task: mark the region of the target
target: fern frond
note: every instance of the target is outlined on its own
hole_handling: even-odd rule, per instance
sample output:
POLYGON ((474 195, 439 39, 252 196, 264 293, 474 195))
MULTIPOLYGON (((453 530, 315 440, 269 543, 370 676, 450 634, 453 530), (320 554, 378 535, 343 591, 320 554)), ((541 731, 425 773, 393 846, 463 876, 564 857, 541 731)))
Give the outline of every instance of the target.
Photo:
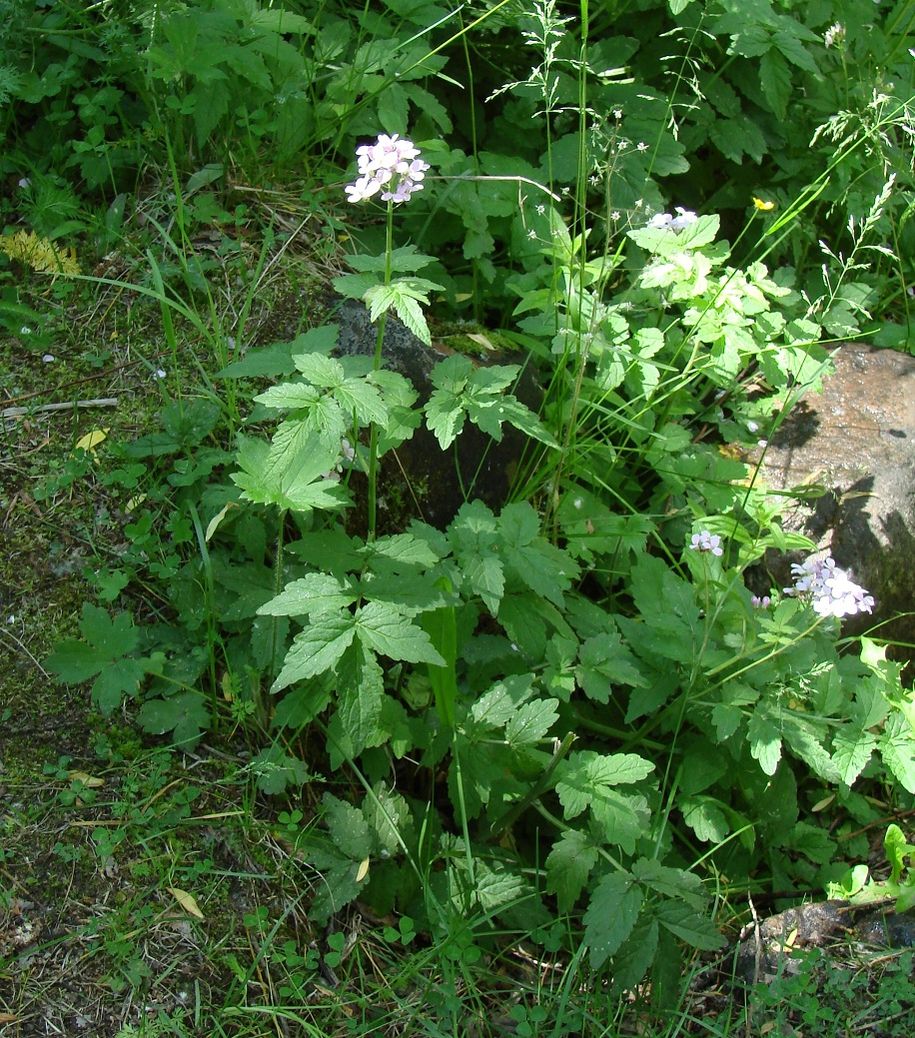
POLYGON ((61 249, 48 239, 39 237, 35 233, 22 230, 10 235, 0 235, 0 252, 4 253, 12 260, 18 261, 27 265, 37 272, 44 272, 68 275, 79 275, 80 269, 74 247, 61 249))

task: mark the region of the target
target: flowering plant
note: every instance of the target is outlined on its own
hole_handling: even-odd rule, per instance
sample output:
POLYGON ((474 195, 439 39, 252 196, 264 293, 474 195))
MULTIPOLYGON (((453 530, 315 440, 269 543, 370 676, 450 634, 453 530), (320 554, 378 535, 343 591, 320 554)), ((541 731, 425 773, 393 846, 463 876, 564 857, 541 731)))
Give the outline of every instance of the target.
POLYGON ((853 582, 845 571, 838 567, 832 557, 818 560, 809 559, 800 564, 792 564, 791 571, 795 578, 794 586, 785 590, 786 594, 806 597, 819 616, 834 616, 839 618, 865 612, 870 613, 874 605, 874 598, 861 587, 853 582))
POLYGON ((361 146, 357 150, 357 163, 359 175, 356 181, 345 188, 349 202, 356 203, 370 198, 380 191, 381 200, 398 203, 408 201, 413 193, 423 189, 423 180, 429 165, 421 159, 419 151, 411 140, 394 135, 380 134, 374 144, 361 146))

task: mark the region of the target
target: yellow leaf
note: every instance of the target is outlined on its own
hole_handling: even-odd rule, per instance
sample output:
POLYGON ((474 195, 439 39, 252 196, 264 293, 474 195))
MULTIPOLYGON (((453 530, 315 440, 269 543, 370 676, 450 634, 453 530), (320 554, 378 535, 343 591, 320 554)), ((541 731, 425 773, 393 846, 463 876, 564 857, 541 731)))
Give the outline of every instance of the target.
POLYGON ((72 781, 78 781, 87 788, 101 788, 104 784, 104 780, 100 778, 92 776, 85 772, 78 770, 71 770, 67 772, 67 777, 72 781))
POLYGON ((128 512, 132 512, 141 504, 145 501, 147 496, 144 492, 129 499, 125 506, 125 510, 128 512))
POLYGON ((775 207, 776 202, 764 200, 754 196, 753 199, 753 204, 758 211, 767 212, 772 211, 775 207))
POLYGON ((830 805, 835 799, 835 794, 829 794, 814 805, 811 809, 812 813, 820 812, 830 805))
POLYGON ((360 864, 356 876, 356 882, 359 883, 363 881, 368 875, 370 866, 370 858, 366 857, 360 864))
POLYGON ((83 450, 91 452, 106 439, 109 428, 94 430, 86 434, 77 441, 76 447, 83 450))
POLYGON ((168 887, 168 891, 172 894, 180 906, 190 915, 202 920, 205 918, 196 901, 192 894, 180 888, 168 887))

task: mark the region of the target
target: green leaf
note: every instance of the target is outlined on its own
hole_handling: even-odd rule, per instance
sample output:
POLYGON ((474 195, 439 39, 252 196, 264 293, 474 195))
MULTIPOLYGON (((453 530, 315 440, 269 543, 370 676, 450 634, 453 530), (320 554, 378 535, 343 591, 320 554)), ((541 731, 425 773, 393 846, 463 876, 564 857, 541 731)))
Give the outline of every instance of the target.
POLYGON ((613 958, 613 980, 614 990, 627 993, 632 992, 643 978, 654 960, 657 953, 659 936, 659 926, 656 919, 651 919, 636 926, 613 958))
POLYGON ((753 712, 748 727, 748 737, 750 744, 751 755, 758 761, 764 773, 770 776, 775 775, 782 752, 781 735, 779 729, 768 714, 764 707, 760 705, 753 712))
POLYGON ((384 686, 382 669, 372 654, 357 642, 349 646, 336 668, 337 699, 338 707, 334 720, 341 726, 337 746, 331 745, 332 766, 338 767, 341 759, 352 760, 367 747, 381 745, 389 734, 383 728, 381 722, 384 700, 384 686))
POLYGON ((559 701, 555 699, 533 701, 522 706, 510 719, 505 730, 507 743, 514 748, 521 746, 534 744, 543 738, 559 717, 555 708, 559 701))
POLYGON ((493 911, 519 901, 528 893, 529 889, 523 878, 504 864, 496 861, 491 864, 478 858, 475 869, 475 894, 483 911, 493 911))
POLYGON ((908 843, 902 831, 898 825, 893 823, 888 826, 884 840, 884 847, 888 863, 891 867, 891 875, 890 879, 892 883, 899 883, 905 866, 905 856, 915 854, 915 845, 908 843))
POLYGON ((584 940, 589 949, 591 968, 598 969, 618 950, 632 931, 637 921, 642 902, 642 893, 628 873, 616 872, 604 876, 597 884, 584 917, 585 927, 584 940))
POLYGON ((911 728, 900 713, 892 713, 877 744, 884 763, 908 792, 915 794, 915 740, 911 728))
POLYGON ((707 797, 687 797, 680 797, 679 806, 685 822, 694 832, 699 840, 704 842, 719 843, 724 841, 730 830, 723 812, 714 800, 707 797))
POLYGON ((104 716, 108 716, 120 706, 124 695, 132 697, 137 693, 140 683, 147 672, 146 661, 123 658, 107 666, 94 682, 91 691, 92 700, 104 716))
POLYGON ((353 603, 357 596, 348 584, 326 573, 313 573, 289 583, 282 592, 257 610, 258 615, 283 616, 306 616, 311 617, 330 612, 337 612, 353 603))
POLYGON ((373 650, 394 660, 416 663, 420 662, 441 666, 446 662, 434 648, 426 631, 415 624, 397 607, 384 602, 369 602, 356 613, 356 631, 361 642, 373 650))
POLYGON ((666 929, 691 946, 701 950, 711 951, 722 947, 726 942, 720 933, 716 930, 712 921, 686 904, 669 901, 658 906, 656 914, 659 921, 666 929))
POLYGON ((324 820, 328 827, 331 839, 336 847, 346 856, 356 862, 362 862, 372 854, 372 835, 368 824, 361 810, 341 800, 329 793, 325 793, 322 798, 322 805, 324 809, 324 820))
POLYGON ((873 751, 877 745, 876 735, 853 724, 844 724, 833 738, 832 759, 838 770, 841 782, 848 786, 852 785, 870 761, 873 751))
POLYGON ((772 48, 761 57, 759 63, 759 83, 761 91, 773 113, 781 119, 785 118, 788 103, 791 93, 791 72, 785 59, 777 48, 772 48))
POLYGON ((577 575, 578 567, 566 553, 555 547, 540 535, 539 516, 527 502, 518 502, 507 505, 503 510, 499 519, 499 529, 503 540, 502 556, 514 575, 540 596, 560 607, 564 604, 563 593, 570 588, 572 579, 577 575))
POLYGON ((640 671, 634 657, 623 644, 620 635, 615 631, 600 634, 586 640, 579 651, 579 664, 575 672, 578 683, 590 698, 603 704, 608 703, 613 684, 624 684, 636 687, 646 686, 647 681, 640 671))
POLYGON ((528 674, 510 676, 495 684, 481 697, 474 702, 471 708, 471 716, 480 727, 492 730, 502 729, 508 724, 520 706, 531 697, 533 689, 533 676, 528 674))
POLYGON ((271 692, 276 693, 294 682, 315 676, 333 667, 349 646, 356 634, 355 619, 348 611, 337 614, 324 614, 312 620, 306 628, 298 634, 285 658, 281 672, 271 687, 271 692))
POLYGON ((598 797, 614 786, 638 782, 647 777, 654 769, 654 764, 635 754, 623 754, 601 755, 593 751, 587 750, 571 754, 559 767, 560 780, 556 785, 556 790, 564 809, 566 819, 574 817, 583 811, 598 797))
POLYGON ((598 859, 598 852, 586 834, 574 829, 567 829, 554 844, 546 860, 547 880, 547 891, 557 895, 558 910, 563 913, 570 911, 584 888, 590 873, 598 859))
POLYGON ((256 777, 257 788, 269 795, 278 795, 284 793, 289 785, 295 787, 304 785, 310 777, 307 767, 300 759, 284 752, 281 746, 274 744, 262 750, 251 760, 249 768, 256 777))
POLYGON ((137 715, 137 721, 143 730, 155 734, 173 733, 173 739, 176 745, 186 746, 197 741, 204 730, 209 727, 210 717, 203 694, 193 691, 185 691, 171 697, 149 700, 142 705, 137 715))
POLYGON ((462 431, 466 415, 459 398, 449 391, 440 389, 434 389, 424 407, 427 428, 436 436, 442 450, 447 450, 462 431))

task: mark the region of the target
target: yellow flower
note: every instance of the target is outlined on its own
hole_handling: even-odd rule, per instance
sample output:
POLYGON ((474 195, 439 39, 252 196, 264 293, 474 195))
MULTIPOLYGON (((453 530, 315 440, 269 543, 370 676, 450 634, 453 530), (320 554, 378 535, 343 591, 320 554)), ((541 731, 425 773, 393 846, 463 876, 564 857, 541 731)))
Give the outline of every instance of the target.
POLYGON ((753 204, 758 211, 769 212, 775 208, 775 201, 766 201, 754 196, 753 199, 753 204))

